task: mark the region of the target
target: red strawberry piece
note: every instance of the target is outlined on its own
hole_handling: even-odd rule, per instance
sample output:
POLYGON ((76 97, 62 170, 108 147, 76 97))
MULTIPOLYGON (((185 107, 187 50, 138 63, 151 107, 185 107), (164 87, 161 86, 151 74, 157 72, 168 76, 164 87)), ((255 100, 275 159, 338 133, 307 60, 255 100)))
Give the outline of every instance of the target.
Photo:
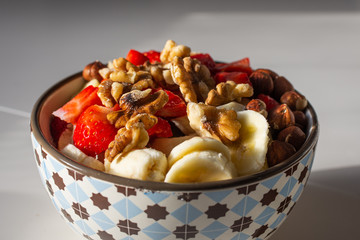
POLYGON ((144 51, 143 55, 148 58, 151 64, 154 64, 158 62, 162 62, 160 60, 160 52, 153 50, 149 50, 151 51, 145 52, 144 51))
POLYGON ((244 72, 248 74, 249 75, 253 72, 252 68, 250 66, 250 62, 249 58, 245 58, 229 63, 221 64, 217 64, 216 67, 216 71, 219 72, 244 72))
POLYGON ((73 139, 74 145, 86 154, 90 156, 95 156, 103 152, 107 149, 110 142, 114 140, 117 130, 107 119, 107 114, 112 111, 112 109, 104 107, 97 105, 93 105, 88 108, 83 112, 79 118, 76 126, 74 132, 73 139))
POLYGON ((170 91, 166 90, 164 90, 167 94, 169 96, 169 100, 168 101, 164 106, 163 108, 158 111, 157 110, 156 116, 158 116, 166 118, 178 117, 186 115, 186 104, 182 98, 170 91))
POLYGON ((90 85, 79 93, 72 99, 69 101, 63 106, 54 112, 53 113, 54 116, 58 117, 62 120, 66 121, 68 123, 76 124, 77 120, 82 112, 87 108, 92 105, 96 104, 101 105, 101 101, 99 97, 97 96, 97 92, 98 88, 90 85))
POLYGON ((252 86, 252 83, 251 83, 247 74, 243 72, 218 72, 214 77, 215 80, 217 84, 221 82, 232 81, 233 81, 238 84, 248 84, 252 86))
POLYGON ((191 58, 197 59, 198 60, 209 69, 212 74, 212 76, 215 72, 215 62, 212 57, 208 54, 200 53, 192 55, 191 54, 191 58))
POLYGON ((269 96, 264 94, 260 94, 256 97, 259 99, 263 101, 266 105, 266 109, 268 112, 274 108, 275 107, 279 105, 279 104, 276 100, 269 96))
POLYGON ((161 137, 163 138, 172 137, 173 135, 171 128, 171 126, 168 121, 162 118, 158 117, 158 122, 151 128, 147 130, 149 137, 161 137))
POLYGON ((126 57, 126 61, 127 60, 133 64, 138 66, 143 64, 150 59, 145 56, 145 55, 133 49, 131 49, 128 53, 126 57))

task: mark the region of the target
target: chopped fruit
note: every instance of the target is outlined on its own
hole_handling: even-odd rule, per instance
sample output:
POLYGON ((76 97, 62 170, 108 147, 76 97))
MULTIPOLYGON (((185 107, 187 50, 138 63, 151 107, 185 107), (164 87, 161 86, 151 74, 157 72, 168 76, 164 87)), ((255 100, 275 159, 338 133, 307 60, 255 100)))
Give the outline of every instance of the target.
POLYGON ((145 52, 144 51, 143 55, 148 58, 151 64, 154 64, 158 62, 161 62, 160 57, 160 52, 153 50, 149 50, 151 51, 145 52))
POLYGON ((133 64, 138 66, 143 64, 150 59, 143 54, 133 49, 131 49, 128 53, 126 57, 126 60, 130 61, 133 64))
POLYGON ((88 86, 79 93, 72 99, 63 106, 54 112, 53 113, 54 116, 58 117, 62 120, 66 121, 68 123, 76 124, 77 121, 82 112, 88 108, 90 106, 96 104, 101 105, 101 101, 97 94, 98 87, 88 86))
POLYGON ((229 63, 225 63, 217 64, 216 67, 216 71, 219 72, 244 72, 249 75, 253 72, 252 68, 250 66, 250 62, 249 58, 243 58, 243 59, 229 63))
POLYGON ((75 129, 73 137, 74 145, 86 154, 91 156, 95 156, 103 152, 107 149, 110 142, 114 140, 117 130, 107 119, 107 114, 112 111, 112 109, 104 107, 97 105, 93 105, 85 110, 80 116, 75 129))
POLYGON ((62 120, 58 117, 54 116, 50 124, 50 129, 53 140, 56 147, 58 147, 58 142, 60 138, 60 137, 63 133, 68 127, 69 122, 68 124, 66 121, 62 120))
POLYGON ((260 94, 256 97, 259 99, 263 101, 266 105, 266 109, 268 112, 274 108, 275 107, 279 105, 279 104, 276 100, 269 96, 264 94, 260 94))
POLYGON ((168 118, 178 117, 186 115, 186 104, 182 98, 170 91, 166 90, 165 91, 169 97, 169 99, 165 106, 156 113, 156 117, 157 116, 168 118))
POLYGON ((198 54, 191 55, 191 58, 193 58, 197 59, 210 70, 210 71, 213 75, 215 72, 215 62, 209 54, 198 53, 198 54))
POLYGON ((221 82, 225 82, 230 80, 233 81, 238 84, 248 84, 252 86, 252 83, 251 83, 247 74, 243 72, 218 72, 214 77, 215 80, 217 84, 221 82))
POLYGON ((147 130, 149 137, 161 137, 163 138, 172 137, 173 135, 171 128, 171 126, 168 121, 159 117, 158 116, 158 121, 156 125, 155 125, 151 128, 147 130))

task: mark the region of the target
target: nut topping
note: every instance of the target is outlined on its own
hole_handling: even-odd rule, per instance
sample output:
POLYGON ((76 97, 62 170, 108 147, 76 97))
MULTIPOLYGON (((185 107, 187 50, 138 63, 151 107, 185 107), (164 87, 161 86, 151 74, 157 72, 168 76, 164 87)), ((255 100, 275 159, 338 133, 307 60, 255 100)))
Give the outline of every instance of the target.
POLYGON ((293 91, 294 89, 293 85, 284 77, 283 76, 279 76, 274 79, 274 86, 273 95, 275 99, 279 100, 284 93, 288 91, 293 91))
POLYGON ((118 128, 125 126, 128 121, 134 116, 141 113, 155 114, 159 110, 168 102, 168 96, 165 91, 161 90, 158 91, 153 94, 150 94, 152 90, 148 89, 143 91, 138 90, 134 90, 130 92, 125 94, 120 98, 119 105, 122 110, 112 112, 107 115, 108 120, 118 128))
POLYGON ((287 127, 295 124, 295 118, 293 113, 289 107, 285 104, 281 104, 272 110, 269 114, 268 120, 271 127, 276 130, 281 130, 287 127))
POLYGON ((266 119, 268 115, 268 112, 266 110, 266 104, 262 101, 259 99, 253 99, 246 105, 246 109, 248 110, 252 110, 258 112, 264 116, 266 119))
POLYGON ((231 81, 224 82, 222 82, 218 84, 217 83, 216 90, 214 89, 210 90, 206 99, 205 103, 209 105, 216 106, 222 105, 233 101, 241 102, 242 98, 245 97, 251 97, 253 94, 253 87, 248 84, 236 84, 235 82, 231 81))
POLYGON ((239 132, 241 125, 237 119, 237 115, 235 111, 223 109, 219 109, 213 106, 206 105, 202 103, 189 103, 187 107, 188 117, 190 122, 190 126, 201 136, 206 137, 211 137, 220 141, 226 143, 230 141, 236 141, 239 137, 239 132))
POLYGON ((306 139, 306 135, 305 134, 299 127, 295 126, 289 126, 281 131, 278 135, 277 140, 289 143, 294 146, 296 150, 299 150, 301 146, 302 146, 306 139))
POLYGON ((104 78, 99 74, 99 70, 107 67, 106 66, 106 65, 98 61, 96 61, 91 63, 86 66, 85 67, 82 73, 83 78, 88 81, 91 81, 92 79, 96 79, 99 81, 100 81, 104 78))
POLYGON ((295 154, 296 150, 293 145, 289 144, 289 143, 276 140, 275 140, 270 143, 270 144, 268 148, 268 151, 266 156, 269 167, 271 167, 281 162, 282 162, 290 157, 294 154, 295 154))
POLYGON ((250 80, 252 84, 254 89, 255 89, 256 95, 261 93, 264 94, 268 95, 272 93, 274 88, 274 85, 273 80, 270 74, 269 74, 264 71, 260 70, 256 70, 249 76, 249 80, 250 80))
POLYGON ((168 40, 165 45, 162 51, 161 52, 160 59, 162 63, 167 63, 172 62, 175 57, 185 58, 190 56, 191 50, 189 47, 182 45, 178 45, 172 40, 168 40))
POLYGON ((211 76, 210 72, 206 66, 201 64, 198 60, 187 57, 183 59, 179 57, 175 57, 171 65, 171 74, 176 84, 179 85, 180 90, 186 102, 196 102, 205 100, 210 90, 215 87, 215 81, 211 76))
POLYGON ((305 97, 295 91, 288 91, 283 94, 280 99, 280 102, 283 103, 287 104, 292 110, 304 110, 307 106, 307 101, 305 97))

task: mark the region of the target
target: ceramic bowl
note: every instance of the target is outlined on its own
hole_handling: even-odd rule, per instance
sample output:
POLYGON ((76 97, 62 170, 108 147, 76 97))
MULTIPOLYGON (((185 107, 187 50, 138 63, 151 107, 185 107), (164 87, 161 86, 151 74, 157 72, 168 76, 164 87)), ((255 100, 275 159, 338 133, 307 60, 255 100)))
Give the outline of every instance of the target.
POLYGON ((174 184, 154 182, 148 182, 111 175, 86 167, 68 158, 55 149, 52 143, 49 127, 52 112, 61 106, 75 94, 83 85, 83 80, 80 72, 65 79, 52 87, 41 96, 35 105, 31 117, 31 136, 36 163, 43 183, 56 209, 70 227, 86 239, 100 239, 104 240, 119 239, 160 239, 266 239, 274 233, 285 220, 294 207, 305 187, 312 165, 318 137, 318 123, 316 113, 310 104, 306 111, 306 115, 308 119, 307 140, 299 151, 286 161, 257 174, 219 182, 190 184, 174 184))

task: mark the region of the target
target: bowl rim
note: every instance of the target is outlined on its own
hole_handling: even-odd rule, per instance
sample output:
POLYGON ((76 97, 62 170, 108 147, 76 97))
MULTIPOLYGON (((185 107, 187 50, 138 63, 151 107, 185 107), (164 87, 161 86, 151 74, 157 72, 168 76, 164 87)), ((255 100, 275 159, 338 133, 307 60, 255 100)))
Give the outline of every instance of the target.
POLYGON ((274 176, 286 170, 303 159, 311 150, 315 148, 318 140, 319 130, 319 125, 317 115, 309 101, 308 104, 307 111, 312 120, 312 126, 308 126, 308 136, 302 147, 292 156, 283 162, 278 164, 263 171, 249 175, 237 177, 233 179, 212 182, 196 183, 174 183, 156 182, 131 179, 102 172, 83 165, 69 158, 60 152, 50 143, 46 139, 40 127, 39 117, 43 106, 48 97, 60 87, 82 76, 82 72, 78 72, 63 79, 52 86, 43 93, 35 103, 31 113, 30 124, 31 130, 35 138, 46 152, 52 155, 54 159, 58 161, 67 167, 86 176, 96 178, 113 184, 126 186, 143 190, 158 191, 186 192, 220 190, 221 189, 226 189, 249 185, 274 176))

